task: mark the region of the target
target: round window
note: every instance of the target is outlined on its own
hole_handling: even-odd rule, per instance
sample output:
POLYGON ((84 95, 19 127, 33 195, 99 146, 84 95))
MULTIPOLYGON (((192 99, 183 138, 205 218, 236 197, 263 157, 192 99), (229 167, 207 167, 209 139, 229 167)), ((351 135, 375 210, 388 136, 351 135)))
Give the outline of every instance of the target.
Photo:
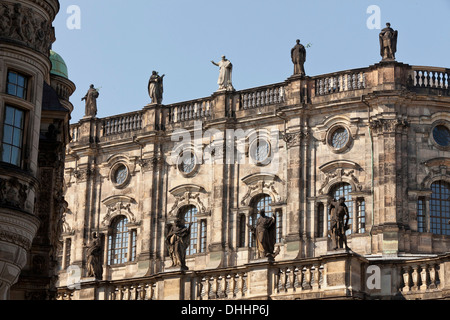
POLYGON ((335 130, 331 136, 331 138, 330 142, 332 147, 336 149, 341 149, 345 147, 349 141, 349 135, 348 131, 344 128, 343 127, 339 127, 339 128, 335 130))
POLYGON ((179 169, 183 174, 188 175, 192 173, 193 173, 196 168, 197 162, 196 164, 196 159, 195 155, 191 152, 186 152, 188 153, 184 153, 180 154, 179 167, 179 169))
POLYGON ((125 184, 128 178, 128 169, 125 165, 121 164, 115 169, 114 174, 114 181, 118 186, 125 184))
POLYGON ((434 128, 433 133, 433 137, 435 141, 439 146, 444 147, 448 147, 450 144, 450 130, 444 125, 438 125, 434 128))
POLYGON ((269 142, 265 139, 258 138, 251 144, 250 149, 250 154, 251 158, 255 161, 257 165, 266 165, 270 163, 272 159, 271 158, 271 147, 269 142))
POLYGON ((255 160, 258 162, 264 162, 269 156, 270 151, 270 147, 269 143, 265 140, 258 140, 257 144, 256 142, 255 153, 255 160))

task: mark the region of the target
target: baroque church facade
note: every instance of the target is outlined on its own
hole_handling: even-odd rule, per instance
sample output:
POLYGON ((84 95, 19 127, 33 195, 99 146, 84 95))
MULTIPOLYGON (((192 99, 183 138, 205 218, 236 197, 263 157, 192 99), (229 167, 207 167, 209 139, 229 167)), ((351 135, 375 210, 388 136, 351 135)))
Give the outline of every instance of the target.
POLYGON ((0 50, 0 299, 117 300, 405 299, 447 299, 450 295, 450 168, 450 69, 435 67, 412 66, 395 60, 398 33, 388 26, 379 34, 381 61, 368 67, 309 77, 304 68, 306 53, 299 41, 292 51, 294 73, 283 82, 237 91, 232 84, 232 63, 225 58, 214 64, 219 67, 219 90, 208 97, 167 105, 162 104, 163 77, 154 72, 149 82, 150 103, 138 111, 105 118, 96 118, 98 92, 92 85, 85 97, 86 116, 77 123, 68 126, 73 107, 69 99, 75 89, 62 58, 50 48, 55 39, 51 24, 59 10, 58 0, 1 1, 0 50), (349 248, 334 243, 336 221, 332 204, 343 198, 348 219, 340 235, 349 248), (270 252, 261 252, 261 241, 258 229, 263 210, 271 223, 270 252), (179 225, 186 232, 175 249, 172 238, 179 225))
POLYGON ((450 227, 449 222, 450 156, 450 70, 443 68, 413 66, 395 61, 397 34, 389 25, 380 34, 381 62, 367 67, 311 77, 304 73, 305 54, 300 43, 293 50, 294 74, 283 82, 236 92, 231 82, 232 65, 225 57, 216 65, 220 67, 219 90, 208 97, 167 105, 161 102, 163 77, 154 72, 149 82, 149 92, 152 102, 139 111, 100 119, 87 111, 91 109, 86 101, 87 116, 71 126, 73 139, 67 148, 65 174, 67 209, 64 215, 63 246, 58 286, 58 299, 133 300, 314 299, 437 299, 450 297, 450 227), (332 201, 343 198, 349 219, 344 231, 348 248, 332 246, 332 201), (274 251, 265 256, 259 254, 257 235, 253 232, 262 211, 274 222, 274 251), (176 265, 170 236, 178 222, 188 233, 183 239, 185 245, 179 257, 185 264, 176 265))

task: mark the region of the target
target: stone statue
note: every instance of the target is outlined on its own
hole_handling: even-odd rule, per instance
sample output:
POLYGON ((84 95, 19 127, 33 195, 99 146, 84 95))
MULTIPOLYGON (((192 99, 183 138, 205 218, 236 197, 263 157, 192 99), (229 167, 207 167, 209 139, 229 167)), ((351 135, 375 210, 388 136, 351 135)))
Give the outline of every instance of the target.
POLYGON ((165 76, 166 75, 159 76, 158 72, 154 71, 153 71, 148 84, 148 92, 150 97, 152 101, 150 102, 153 104, 161 104, 163 99, 163 80, 165 76))
POLYGON ((181 267, 182 270, 188 270, 188 267, 186 265, 186 251, 190 244, 190 240, 191 228, 192 224, 191 223, 186 227, 181 219, 177 219, 175 222, 175 225, 169 224, 167 225, 168 231, 166 238, 166 241, 172 262, 172 267, 181 267))
POLYGON ((397 45, 398 31, 394 31, 391 27, 390 23, 387 23, 386 26, 381 32, 379 36, 380 46, 380 53, 384 61, 385 60, 395 60, 395 55, 397 51, 397 45))
POLYGON ((350 219, 348 208, 345 203, 346 199, 342 196, 338 201, 334 200, 329 202, 330 218, 330 229, 329 234, 331 238, 333 250, 342 249, 345 247, 346 250, 349 250, 347 243, 346 231, 349 230, 349 217, 350 219))
POLYGON ((305 76, 305 72, 304 65, 306 61, 306 50, 304 46, 300 43, 300 40, 296 40, 297 44, 292 48, 291 53, 292 62, 294 63, 294 75, 298 75, 305 76))
POLYGON ((87 246, 87 250, 86 254, 87 258, 87 277, 94 277, 98 280, 102 280, 103 270, 101 261, 102 259, 102 251, 101 242, 96 233, 95 232, 91 235, 93 236, 93 241, 91 245, 87 246))
POLYGON ((233 67, 232 63, 228 60, 227 60, 225 56, 222 56, 222 60, 221 61, 217 63, 213 61, 211 61, 212 63, 220 68, 219 78, 218 80, 219 90, 233 91, 234 89, 232 83, 232 71, 233 67))
POLYGON ((99 96, 99 90, 95 89, 93 84, 91 84, 89 89, 86 95, 82 99, 82 101, 85 101, 85 116, 88 117, 95 117, 97 114, 97 99, 99 96))
POLYGON ((264 209, 259 212, 260 216, 256 223, 256 227, 249 225, 249 227, 254 236, 256 241, 256 245, 259 259, 263 258, 267 258, 273 261, 275 257, 279 254, 279 246, 275 253, 276 235, 276 222, 275 218, 271 217, 267 217, 265 214, 265 210, 264 209))

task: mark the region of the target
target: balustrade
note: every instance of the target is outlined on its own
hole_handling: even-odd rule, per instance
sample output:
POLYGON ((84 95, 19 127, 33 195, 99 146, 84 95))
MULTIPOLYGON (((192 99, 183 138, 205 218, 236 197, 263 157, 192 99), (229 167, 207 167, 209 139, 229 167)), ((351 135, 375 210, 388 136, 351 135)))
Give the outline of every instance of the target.
POLYGON ((440 283, 439 270, 439 265, 432 263, 428 264, 425 263, 421 264, 416 264, 403 266, 401 269, 401 277, 403 281, 400 287, 400 291, 403 293, 414 292, 424 292, 428 290, 437 289, 440 283))
POLYGON ((198 100, 200 101, 191 102, 180 104, 168 106, 169 110, 169 123, 178 123, 191 120, 198 120, 208 118, 211 116, 212 110, 212 103, 208 100, 198 100))
POLYGON ((154 297, 155 291, 155 283, 134 283, 136 284, 124 285, 115 287, 111 295, 111 300, 154 300, 155 296, 154 297))
POLYGON ((413 79, 415 87, 444 89, 449 89, 450 83, 450 70, 439 68, 414 67, 413 67, 414 71, 414 79, 413 79))
POLYGON ((273 290, 274 294, 292 293, 301 291, 306 290, 316 290, 320 289, 323 281, 323 267, 317 264, 313 265, 295 265, 279 268, 278 272, 275 275, 274 286, 273 290))
POLYGON ((199 276, 196 291, 196 299, 199 300, 232 299, 242 299, 245 295, 247 291, 247 273, 226 272, 221 274, 199 276))
POLYGON ((70 133, 72 140, 71 142, 78 142, 79 140, 79 135, 80 133, 79 126, 71 126, 70 133))
POLYGON ((365 89, 366 87, 366 76, 365 72, 360 72, 342 73, 323 77, 319 77, 315 79, 315 95, 319 96, 335 93, 354 90, 365 89))
POLYGON ((285 89, 283 85, 276 85, 266 88, 254 89, 250 91, 245 91, 241 93, 242 110, 243 109, 245 110, 277 104, 285 102, 285 89))
POLYGON ((142 129, 142 113, 138 113, 128 114, 115 117, 109 118, 104 119, 103 124, 104 136, 107 136, 119 134, 132 131, 136 131, 142 129))

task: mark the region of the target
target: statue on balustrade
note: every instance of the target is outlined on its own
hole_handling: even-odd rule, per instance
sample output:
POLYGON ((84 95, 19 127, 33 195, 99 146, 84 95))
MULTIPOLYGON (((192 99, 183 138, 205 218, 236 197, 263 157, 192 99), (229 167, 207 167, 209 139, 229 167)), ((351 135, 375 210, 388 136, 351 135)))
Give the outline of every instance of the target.
POLYGON ((297 43, 291 51, 291 55, 292 61, 294 64, 294 75, 306 76, 304 65, 306 61, 306 50, 304 46, 300 43, 300 40, 296 40, 297 43))
POLYGON ((102 252, 101 241, 99 237, 98 239, 97 233, 94 232, 92 236, 93 236, 93 240, 91 245, 87 246, 86 257, 87 255, 87 277, 93 277, 98 280, 102 280, 103 273, 102 262, 102 252))
POLYGON ((386 26, 381 32, 379 36, 380 46, 381 51, 380 53, 384 61, 385 60, 395 60, 395 55, 397 51, 397 45, 398 31, 394 31, 391 27, 390 23, 387 23, 386 26))
POLYGON ((255 238, 258 255, 258 259, 267 258, 271 261, 274 261, 275 257, 279 254, 280 250, 279 246, 275 252, 276 236, 276 222, 275 218, 271 217, 267 217, 264 208, 259 212, 260 216, 257 221, 255 226, 248 225, 251 231, 255 238))
POLYGON ((165 76, 165 75, 160 76, 157 71, 153 71, 148 84, 148 92, 151 99, 151 104, 161 104, 163 99, 163 80, 165 76))
POLYGON ((234 89, 232 83, 232 71, 233 67, 232 63, 228 60, 227 60, 225 56, 222 56, 222 60, 221 61, 217 63, 213 61, 211 61, 212 63, 220 68, 219 78, 218 80, 219 90, 233 91, 234 89))
POLYGON ((167 226, 167 230, 166 243, 168 247, 169 254, 172 261, 172 267, 179 267, 183 270, 188 270, 188 267, 186 265, 186 251, 190 244, 190 238, 192 222, 186 226, 180 218, 175 221, 175 225, 169 224, 167 226))
POLYGON ((97 114, 97 99, 99 96, 99 90, 95 88, 93 84, 91 84, 89 89, 86 95, 80 100, 85 101, 85 117, 95 117, 97 114))
POLYGON ((332 245, 333 250, 344 249, 349 250, 347 243, 347 237, 346 232, 350 229, 349 222, 350 217, 348 208, 345 203, 346 199, 342 196, 338 201, 334 200, 329 202, 330 222, 330 229, 329 234, 331 239, 332 245))

